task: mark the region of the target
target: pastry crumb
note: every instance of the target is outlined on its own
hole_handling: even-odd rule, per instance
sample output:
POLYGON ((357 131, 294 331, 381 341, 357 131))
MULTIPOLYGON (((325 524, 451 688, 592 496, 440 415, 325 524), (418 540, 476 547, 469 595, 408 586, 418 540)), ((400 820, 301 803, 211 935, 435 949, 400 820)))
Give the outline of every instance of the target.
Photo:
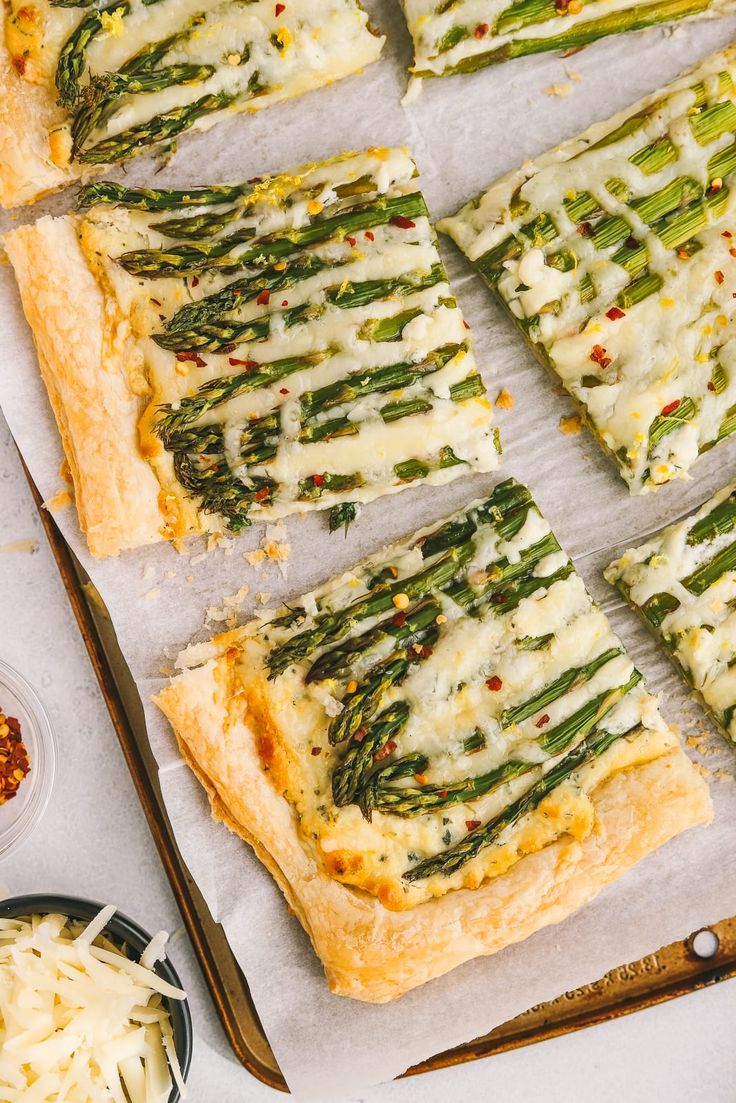
POLYGON ((583 79, 583 75, 578 71, 573 69, 566 65, 565 64, 564 68, 566 75, 570 81, 577 82, 581 82, 583 79))
POLYGON ((512 409, 514 406, 514 396, 506 388, 502 388, 496 397, 495 406, 501 409, 512 409))
POLYGON ((158 587, 154 587, 146 592, 144 596, 146 601, 152 601, 157 600, 160 596, 160 590, 158 587))
POLYGON ((43 503, 45 508, 50 512, 59 512, 67 508, 72 504, 73 498, 70 488, 66 488, 61 489, 49 499, 43 503))
POLYGON ((550 85, 543 89, 544 94, 550 96, 554 96, 563 98, 571 95, 574 89, 572 84, 568 81, 564 82, 560 82, 550 85))
POLYGON ((264 606, 268 604, 271 599, 272 594, 268 593, 258 593, 255 595, 257 601, 264 606))
POLYGON ((582 425, 582 419, 580 415, 566 416, 561 417, 559 423, 559 431, 564 435, 576 435, 581 431, 582 425))
POLYGON ((252 551, 243 553, 244 558, 249 565, 257 569, 261 567, 266 558, 266 553, 264 549, 259 548, 252 551))

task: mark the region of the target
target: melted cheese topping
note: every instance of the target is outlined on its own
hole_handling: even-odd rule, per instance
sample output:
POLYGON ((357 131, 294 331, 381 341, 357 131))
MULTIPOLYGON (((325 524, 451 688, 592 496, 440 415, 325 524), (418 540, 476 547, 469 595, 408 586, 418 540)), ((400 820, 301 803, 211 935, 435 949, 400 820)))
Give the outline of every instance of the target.
POLYGON ((57 7, 44 0, 11 0, 5 27, 6 40, 16 71, 26 80, 54 87, 57 65, 82 25, 91 20, 93 28, 86 49, 82 49, 78 96, 68 106, 76 127, 107 79, 106 109, 81 141, 75 138, 75 157, 98 164, 123 159, 152 141, 163 140, 191 126, 201 130, 211 125, 222 109, 256 111, 354 73, 378 58, 384 39, 370 31, 366 14, 355 0, 291 0, 284 6, 267 0, 124 0, 98 15, 93 9, 57 7), (138 136, 131 149, 124 139, 117 147, 109 139, 123 137, 167 113, 184 111, 209 98, 184 128, 138 136), (109 156, 90 155, 90 151, 102 142, 109 156), (130 83, 131 74, 140 80, 130 83))
POLYGON ((452 236, 504 302, 528 338, 579 403, 603 445, 614 454, 632 493, 645 492, 676 478, 686 478, 697 456, 736 429, 736 347, 734 323, 736 235, 736 107, 734 51, 716 55, 662 91, 504 178, 439 226, 452 236))
POLYGON ((606 576, 657 629, 668 650, 673 654, 692 686, 698 691, 729 738, 736 740, 736 532, 736 483, 731 483, 685 520, 669 527, 640 547, 628 550, 607 569, 606 576), (720 518, 720 524, 710 525, 713 518, 720 518))
MULTIPOLYGON (((510 480, 489 499, 382 552, 289 606, 294 611, 288 623, 263 618, 227 638, 241 649, 236 669, 256 717, 266 708, 269 732, 278 732, 278 748, 263 741, 264 764, 276 786, 293 805, 304 841, 331 876, 376 895, 388 908, 402 910, 458 888, 472 888, 510 868, 516 861, 561 837, 584 838, 594 826, 594 790, 609 776, 671 750, 675 740, 617 638, 562 551, 524 488, 510 480), (536 807, 515 816, 489 843, 456 868, 406 878, 424 862, 447 854, 486 827, 583 747, 583 741, 605 735, 607 748, 568 771, 536 807), (434 551, 431 535, 474 517, 475 528, 454 575, 418 592, 416 581, 445 561, 448 544, 434 551), (333 786, 346 780, 346 765, 366 741, 373 748, 364 758, 362 780, 347 802, 333 786), (393 729, 390 742, 372 739, 390 710, 405 709, 404 721, 393 729), (510 762, 522 764, 518 776, 488 784, 484 779, 510 762), (403 637, 429 601, 431 614, 426 633, 403 637), (355 716, 355 703, 379 673, 382 689, 355 716), (348 737, 333 742, 328 734, 347 721, 348 737), (379 600, 371 612, 356 612, 356 603, 379 600), (332 625, 316 644, 308 644, 311 632, 332 625), (399 676, 391 676, 391 664, 407 659, 399 676), (369 819, 365 803, 368 789, 375 795, 369 819), (412 768, 386 778, 408 760, 412 768), (397 813, 390 801, 409 802, 397 813), (288 662, 278 657, 296 646, 288 662), (464 796, 465 783, 478 789, 464 796)), ((200 646, 179 660, 189 666, 208 661, 209 650, 200 646)))
POLYGON ((420 77, 439 76, 454 72, 472 71, 480 66, 529 53, 578 46, 609 34, 693 15, 720 16, 734 10, 736 6, 731 0, 704 0, 697 6, 674 3, 644 5, 641 0, 587 0, 541 4, 527 0, 455 0, 449 4, 436 0, 401 0, 414 43, 415 57, 413 71, 420 77))
POLYGON ((415 165, 403 150, 374 150, 257 181, 231 204, 191 205, 159 215, 129 207, 98 205, 79 221, 80 240, 91 267, 130 325, 136 343, 130 355, 134 386, 148 393, 151 402, 141 422, 142 449, 191 526, 239 528, 251 521, 346 502, 365 502, 423 479, 439 485, 469 470, 490 471, 498 464, 498 444, 491 427, 492 411, 479 376, 466 325, 449 288, 422 197, 416 190, 415 165), (172 275, 143 277, 129 259, 166 266, 178 250, 214 257, 172 275), (204 400, 221 383, 225 388, 221 401, 204 400), (199 225, 213 226, 213 232, 196 233, 199 225))

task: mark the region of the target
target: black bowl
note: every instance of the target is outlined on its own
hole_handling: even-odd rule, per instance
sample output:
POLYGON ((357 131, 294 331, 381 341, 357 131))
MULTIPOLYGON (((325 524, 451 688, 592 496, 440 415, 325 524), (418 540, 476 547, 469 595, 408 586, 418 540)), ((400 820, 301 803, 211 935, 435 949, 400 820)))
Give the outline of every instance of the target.
MULTIPOLYGON (((59 895, 29 894, 0 900, 0 918, 26 918, 35 914, 57 913, 88 924, 102 909, 104 905, 78 897, 59 895)), ((172 1000, 161 997, 170 1015, 175 1047, 183 1078, 187 1077, 191 1063, 193 1048, 193 1037, 190 1011, 187 1000, 172 1000)), ((151 936, 139 925, 120 912, 116 912, 102 932, 122 949, 124 944, 131 960, 138 960, 151 940, 151 936)), ((179 977, 167 957, 154 965, 154 972, 172 985, 182 988, 179 977)), ((169 1097, 168 1103, 179 1103, 181 1096, 175 1083, 169 1097)))

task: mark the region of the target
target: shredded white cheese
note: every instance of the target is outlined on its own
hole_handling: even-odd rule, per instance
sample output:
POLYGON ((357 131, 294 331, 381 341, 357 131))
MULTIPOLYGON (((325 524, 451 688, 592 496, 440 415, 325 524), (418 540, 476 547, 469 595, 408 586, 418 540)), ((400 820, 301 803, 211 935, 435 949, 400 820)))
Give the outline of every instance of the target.
POLYGON ((109 905, 84 930, 61 914, 35 915, 27 919, 0 919, 0 1099, 5 1103, 151 1103, 166 1103, 175 1081, 183 1098, 187 1097, 174 1045, 171 1020, 162 999, 185 999, 186 993, 152 972, 151 966, 163 957, 167 935, 160 931, 152 940, 138 964, 128 958, 102 933, 116 909, 109 905))

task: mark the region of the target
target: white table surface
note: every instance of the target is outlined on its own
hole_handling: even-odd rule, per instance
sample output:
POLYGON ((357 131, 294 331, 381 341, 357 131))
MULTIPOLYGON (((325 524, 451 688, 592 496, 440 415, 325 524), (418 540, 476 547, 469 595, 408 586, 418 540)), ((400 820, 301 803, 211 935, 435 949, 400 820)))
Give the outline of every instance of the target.
MULTIPOLYGON (((190 996, 196 1039, 189 1085, 191 1103, 276 1103, 282 1096, 256 1081, 237 1063, 222 1032, 162 868, 30 496, 11 437, 0 418, 0 655, 29 679, 41 695, 57 732, 60 756, 57 780, 48 811, 32 836, 0 866, 0 887, 4 894, 63 891, 115 903, 150 930, 165 928, 175 933, 171 954, 190 996), (33 551, 9 551, 9 543, 32 540, 33 551)), ((546 1103, 634 1103, 666 1100, 670 1103, 733 1103, 736 1099, 736 1050, 733 1027, 736 1016, 736 983, 728 982, 621 1020, 483 1061, 379 1087, 360 1096, 361 1103, 429 1103, 446 1099, 524 1101, 543 1096, 546 1103)), ((376 1060, 380 1063, 380 1043, 377 1039, 376 1060)))

